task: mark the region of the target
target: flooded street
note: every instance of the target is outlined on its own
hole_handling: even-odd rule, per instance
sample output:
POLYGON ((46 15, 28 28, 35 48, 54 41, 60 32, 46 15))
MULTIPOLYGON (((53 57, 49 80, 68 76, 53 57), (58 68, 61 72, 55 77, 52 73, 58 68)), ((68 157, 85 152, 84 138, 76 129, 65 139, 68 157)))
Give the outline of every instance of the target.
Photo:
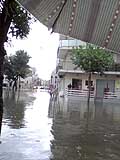
POLYGON ((67 103, 63 97, 59 101, 51 101, 49 106, 50 98, 48 92, 41 92, 39 90, 34 92, 22 92, 18 95, 15 96, 11 94, 9 95, 5 94, 4 99, 4 109, 2 129, 1 135, 0 154, 0 160, 119 160, 120 158, 120 107, 119 103, 111 102, 108 101, 103 103, 98 101, 94 102, 91 102, 89 107, 85 101, 69 100, 67 103))
POLYGON ((54 136, 54 138, 52 142, 52 151, 54 158, 52 159, 57 160, 119 160, 120 158, 120 105, 115 103, 109 102, 110 101, 106 102, 103 103, 98 101, 94 103, 95 102, 91 102, 89 106, 87 106, 87 102, 83 101, 82 102, 75 100, 71 100, 67 103, 63 100, 62 100, 58 110, 55 115, 52 128, 52 132, 54 136))
POLYGON ((52 137, 51 136, 50 132, 52 121, 52 119, 49 119, 48 116, 49 94, 45 92, 43 92, 37 91, 39 92, 31 93, 20 93, 20 95, 19 99, 13 95, 6 96, 4 100, 4 104, 5 108, 4 109, 3 122, 1 138, 0 151, 0 160, 48 160, 50 156, 50 141, 52 137))

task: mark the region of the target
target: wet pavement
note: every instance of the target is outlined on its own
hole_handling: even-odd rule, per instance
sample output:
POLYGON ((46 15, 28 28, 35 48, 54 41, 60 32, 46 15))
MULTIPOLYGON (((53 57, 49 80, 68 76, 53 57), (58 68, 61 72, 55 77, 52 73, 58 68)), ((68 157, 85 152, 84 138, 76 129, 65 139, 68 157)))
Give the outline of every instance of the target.
POLYGON ((68 102, 63 98, 59 100, 49 102, 50 98, 48 92, 41 92, 40 90, 33 92, 23 92, 15 96, 11 94, 9 95, 6 94, 4 100, 4 109, 2 131, 1 135, 0 154, 0 160, 120 160, 120 103, 109 101, 103 103, 99 101, 92 102, 91 101, 89 107, 86 101, 74 100, 73 99, 68 102))

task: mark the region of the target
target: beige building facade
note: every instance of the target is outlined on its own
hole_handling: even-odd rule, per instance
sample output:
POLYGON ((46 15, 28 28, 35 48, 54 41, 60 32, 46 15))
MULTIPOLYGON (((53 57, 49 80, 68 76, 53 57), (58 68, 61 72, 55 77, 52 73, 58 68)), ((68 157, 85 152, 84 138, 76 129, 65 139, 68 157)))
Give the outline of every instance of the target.
MULTIPOLYGON (((71 59, 72 48, 75 47, 82 45, 85 45, 85 43, 79 40, 76 40, 72 38, 60 35, 60 45, 58 49, 57 58, 58 58, 57 62, 56 73, 57 74, 59 78, 58 83, 58 91, 60 96, 64 96, 66 91, 67 90, 69 85, 71 85, 72 89, 86 90, 88 89, 88 74, 81 70, 80 68, 76 69, 76 67, 73 63, 71 59)), ((120 91, 120 72, 105 72, 104 75, 98 75, 97 73, 92 75, 91 84, 91 85, 94 89, 95 94, 96 96, 97 92, 96 90, 100 90, 100 86, 102 91, 103 90, 108 87, 110 92, 120 91)), ((113 54, 115 62, 119 63, 120 61, 120 55, 118 54, 113 54)))

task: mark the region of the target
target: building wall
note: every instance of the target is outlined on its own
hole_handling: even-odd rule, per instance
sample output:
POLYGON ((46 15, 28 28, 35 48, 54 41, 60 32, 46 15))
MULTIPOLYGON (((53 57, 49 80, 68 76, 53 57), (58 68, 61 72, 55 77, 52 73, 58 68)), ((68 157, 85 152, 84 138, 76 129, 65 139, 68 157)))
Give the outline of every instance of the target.
MULTIPOLYGON (((64 52, 64 56, 61 56, 59 57, 57 65, 61 67, 60 68, 67 70, 72 70, 76 68, 76 65, 74 65, 71 58, 72 58, 71 51, 70 50, 66 50, 66 52, 64 52)), ((60 53, 63 54, 63 52, 60 53)), ((79 69, 78 68, 78 70, 79 70, 79 69)))
MULTIPOLYGON (((73 73, 69 74, 71 73, 65 75, 65 89, 69 88, 68 87, 68 83, 69 85, 71 83, 72 85, 72 79, 78 79, 82 80, 82 89, 87 89, 87 86, 85 85, 85 81, 88 80, 88 75, 86 74, 71 74, 73 73)), ((93 76, 91 80, 92 80, 94 85, 96 86, 96 78, 93 76)))
POLYGON ((113 54, 114 61, 117 63, 120 63, 120 54, 113 54))
MULTIPOLYGON (((86 84, 85 86, 85 81, 88 80, 88 74, 84 73, 82 74, 78 74, 66 73, 64 77, 64 78, 61 79, 59 84, 60 88, 59 86, 59 91, 61 91, 65 92, 65 90, 69 87, 67 86, 71 83, 72 85, 72 79, 81 79, 82 81, 82 90, 86 90, 87 88, 86 84)), ((119 81, 120 79, 120 78, 115 76, 116 75, 102 75, 104 76, 96 75, 92 75, 91 81, 93 81, 93 85, 96 93, 96 80, 114 80, 119 81)))

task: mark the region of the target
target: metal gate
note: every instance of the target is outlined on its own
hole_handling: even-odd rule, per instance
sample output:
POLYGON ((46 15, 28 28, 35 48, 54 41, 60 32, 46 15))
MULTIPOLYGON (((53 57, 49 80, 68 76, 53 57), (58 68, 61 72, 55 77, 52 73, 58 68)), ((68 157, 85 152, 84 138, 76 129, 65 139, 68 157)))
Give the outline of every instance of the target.
POLYGON ((102 80, 98 79, 97 81, 96 79, 96 98, 104 98, 104 93, 105 89, 108 89, 109 92, 114 92, 115 90, 115 80, 102 80))

